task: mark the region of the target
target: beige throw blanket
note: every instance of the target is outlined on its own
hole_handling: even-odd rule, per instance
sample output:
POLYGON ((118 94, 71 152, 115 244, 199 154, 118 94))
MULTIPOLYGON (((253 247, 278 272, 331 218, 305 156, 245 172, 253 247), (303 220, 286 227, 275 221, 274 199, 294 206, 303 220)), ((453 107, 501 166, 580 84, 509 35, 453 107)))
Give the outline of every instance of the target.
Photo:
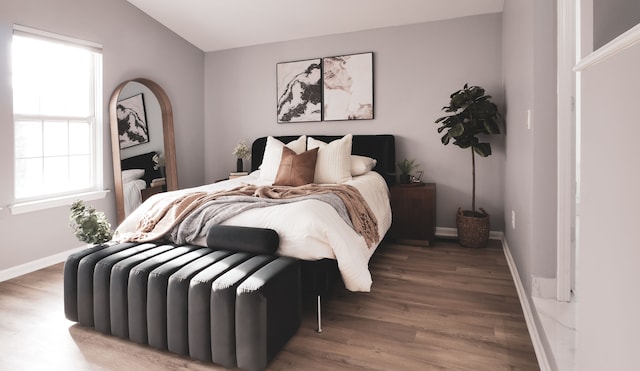
POLYGON ((332 193, 338 196, 344 204, 355 231, 364 238, 369 248, 378 241, 379 237, 377 223, 375 216, 360 193, 355 187, 348 185, 322 185, 310 184, 298 187, 276 186, 263 186, 247 185, 235 188, 231 190, 211 193, 207 192, 196 192, 168 197, 159 197, 142 218, 139 222, 135 232, 120 237, 119 241, 133 241, 144 242, 162 238, 167 235, 191 213, 204 204, 222 197, 231 196, 250 196, 259 198, 278 199, 287 199, 302 198, 309 195, 325 193, 332 193))

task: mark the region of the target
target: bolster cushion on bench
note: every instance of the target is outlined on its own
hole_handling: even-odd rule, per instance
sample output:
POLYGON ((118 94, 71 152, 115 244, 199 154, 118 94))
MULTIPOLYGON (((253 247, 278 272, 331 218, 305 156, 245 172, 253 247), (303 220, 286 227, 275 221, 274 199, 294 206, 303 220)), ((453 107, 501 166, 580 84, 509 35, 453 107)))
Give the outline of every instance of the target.
POLYGON ((207 246, 213 249, 219 249, 233 251, 239 251, 251 253, 256 255, 261 254, 269 255, 275 253, 279 245, 279 237, 276 231, 271 229, 222 225, 215 225, 209 229, 207 236, 207 246))

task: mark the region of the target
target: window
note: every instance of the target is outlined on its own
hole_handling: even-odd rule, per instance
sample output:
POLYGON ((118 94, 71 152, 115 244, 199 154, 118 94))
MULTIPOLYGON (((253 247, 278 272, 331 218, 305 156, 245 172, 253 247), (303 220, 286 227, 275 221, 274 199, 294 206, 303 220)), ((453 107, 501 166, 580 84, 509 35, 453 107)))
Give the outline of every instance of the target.
POLYGON ((14 195, 16 202, 27 202, 102 190, 102 89, 101 50, 99 45, 20 26, 14 26, 12 50, 13 92, 15 150, 14 181, 14 195))

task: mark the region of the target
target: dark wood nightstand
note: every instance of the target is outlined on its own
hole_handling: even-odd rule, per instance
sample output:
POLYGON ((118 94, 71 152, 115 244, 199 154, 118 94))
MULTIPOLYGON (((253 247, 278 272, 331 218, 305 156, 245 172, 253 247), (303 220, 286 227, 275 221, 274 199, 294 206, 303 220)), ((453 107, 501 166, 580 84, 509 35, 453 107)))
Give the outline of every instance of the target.
POLYGON ((436 203, 436 185, 433 183, 422 183, 420 184, 398 184, 391 187, 392 224, 390 235, 399 242, 409 244, 427 246, 433 241, 435 233, 436 203))
POLYGON ((166 190, 166 186, 164 185, 158 185, 160 186, 155 186, 147 188, 141 190, 141 194, 142 202, 143 202, 147 199, 153 195, 158 193, 165 192, 166 190))

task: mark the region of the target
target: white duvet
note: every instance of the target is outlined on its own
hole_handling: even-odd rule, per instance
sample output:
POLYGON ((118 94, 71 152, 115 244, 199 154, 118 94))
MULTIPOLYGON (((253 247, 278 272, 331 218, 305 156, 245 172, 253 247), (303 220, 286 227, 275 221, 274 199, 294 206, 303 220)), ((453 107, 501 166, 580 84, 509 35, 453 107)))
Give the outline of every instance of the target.
POLYGON ((131 214, 135 210, 139 207, 142 202, 141 191, 146 188, 146 182, 141 179, 137 179, 123 183, 123 187, 124 201, 125 217, 131 214))
MULTIPOLYGON (((370 291, 372 281, 368 266, 368 262, 380 241, 368 249, 364 238, 357 234, 338 214, 335 209, 322 201, 314 200, 306 200, 274 206, 249 210, 229 219, 221 224, 275 229, 280 237, 280 244, 277 253, 284 256, 290 256, 306 260, 316 260, 324 258, 336 259, 346 288, 352 291, 370 291)), ((367 202, 377 220, 380 239, 384 236, 391 224, 391 212, 388 188, 385 181, 378 173, 371 171, 346 183, 357 188, 367 202)), ((233 189, 244 184, 270 185, 270 183, 259 179, 259 170, 247 176, 204 186, 171 192, 171 194, 199 191, 216 191, 233 189)), ((153 202, 145 202, 117 227, 116 234, 134 232, 138 221, 153 202)), ((190 243, 206 247, 206 234, 190 243)), ((167 197, 167 193, 160 193, 151 197, 167 197)))

